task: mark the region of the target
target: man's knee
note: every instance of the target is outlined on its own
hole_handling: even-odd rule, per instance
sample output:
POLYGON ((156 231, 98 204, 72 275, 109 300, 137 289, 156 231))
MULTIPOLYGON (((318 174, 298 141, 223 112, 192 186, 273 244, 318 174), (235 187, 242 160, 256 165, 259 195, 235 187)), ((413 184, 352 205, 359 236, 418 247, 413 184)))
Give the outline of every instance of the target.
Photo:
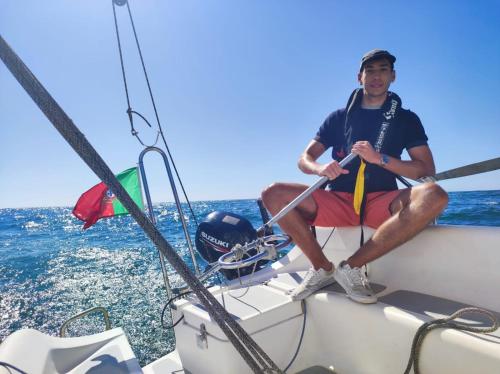
POLYGON ((275 182, 270 185, 263 190, 261 194, 262 201, 263 201, 266 207, 268 207, 273 203, 271 202, 276 202, 280 200, 280 197, 284 196, 284 192, 285 192, 287 188, 287 184, 285 183, 275 182))
POLYGON ((442 187, 435 183, 426 183, 421 187, 423 187, 424 197, 431 205, 435 210, 439 212, 443 211, 446 207, 448 203, 448 195, 446 191, 442 187))

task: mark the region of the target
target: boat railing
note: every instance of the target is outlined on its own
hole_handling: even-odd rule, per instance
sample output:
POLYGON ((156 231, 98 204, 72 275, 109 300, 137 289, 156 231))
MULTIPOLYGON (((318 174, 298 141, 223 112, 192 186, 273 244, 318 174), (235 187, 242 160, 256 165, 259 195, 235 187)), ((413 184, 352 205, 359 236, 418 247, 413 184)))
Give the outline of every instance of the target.
MULTIPOLYGON (((194 265, 195 273, 199 278, 200 272, 192 242, 187 226, 186 219, 178 195, 175 181, 173 177, 167 156, 162 149, 152 146, 148 146, 139 154, 139 167, 148 209, 148 215, 152 223, 156 226, 156 220, 151 199, 149 188, 145 171, 143 159, 146 153, 154 151, 158 153, 162 156, 168 176, 172 191, 176 206, 180 219, 193 264, 194 265)), ((163 254, 159 252, 161 267, 168 298, 172 298, 172 290, 169 279, 163 254)))
POLYGON ((75 315, 71 317, 63 323, 63 324, 60 329, 60 334, 59 332, 60 337, 65 337, 67 331, 68 325, 76 320, 84 317, 92 313, 96 312, 100 312, 103 316, 106 328, 104 329, 106 330, 110 330, 111 328, 111 324, 108 311, 103 307, 93 307, 75 315))

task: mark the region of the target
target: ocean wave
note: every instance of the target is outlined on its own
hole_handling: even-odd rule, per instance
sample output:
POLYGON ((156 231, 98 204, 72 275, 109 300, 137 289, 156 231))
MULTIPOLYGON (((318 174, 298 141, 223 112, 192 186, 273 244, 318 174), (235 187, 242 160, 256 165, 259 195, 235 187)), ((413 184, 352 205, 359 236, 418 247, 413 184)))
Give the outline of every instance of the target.
MULTIPOLYGON (((160 315, 166 296, 157 250, 130 216, 122 216, 100 220, 88 230, 82 231, 82 222, 73 217, 69 208, 40 208, 36 209, 0 209, 0 248, 2 255, 0 266, 0 341, 17 329, 28 327, 56 336, 60 326, 70 316, 96 305, 104 306, 109 310, 113 325, 123 327, 141 364, 145 365, 172 349, 175 343, 172 333, 161 328, 160 315)), ((474 192, 470 193, 450 193, 450 204, 439 220, 441 224, 472 224, 500 226, 499 192, 474 192)), ((192 260, 174 203, 163 203, 154 206, 158 221, 158 228, 175 250, 192 269, 192 260)), ((233 212, 248 219, 255 228, 263 223, 255 200, 193 202, 192 206, 199 223, 211 212, 217 210, 233 212)), ((70 326, 70 335, 81 335, 102 331, 103 323, 99 316, 91 316, 70 326)), ((172 287, 180 287, 184 282, 168 263, 167 265, 172 287)), ((191 238, 196 234, 196 224, 184 203, 185 213, 191 238)), ((200 257, 196 257, 202 269, 206 264, 200 257)))
POLYGON ((500 203, 499 201, 487 201, 483 203, 486 205, 499 205, 500 203))
POLYGON ((43 224, 32 221, 29 221, 23 225, 24 228, 29 230, 30 229, 37 229, 44 226, 43 225, 43 224))

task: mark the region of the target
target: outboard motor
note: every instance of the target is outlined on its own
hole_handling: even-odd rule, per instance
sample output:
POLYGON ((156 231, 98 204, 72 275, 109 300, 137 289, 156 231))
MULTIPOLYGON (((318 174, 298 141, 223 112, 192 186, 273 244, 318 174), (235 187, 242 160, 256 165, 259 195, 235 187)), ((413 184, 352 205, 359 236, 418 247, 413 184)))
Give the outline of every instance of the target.
MULTIPOLYGON (((250 222, 246 219, 236 214, 223 211, 216 211, 209 214, 203 222, 199 224, 196 234, 195 243, 197 249, 200 254, 207 262, 211 263, 217 261, 219 257, 228 252, 237 244, 243 245, 257 239, 257 233, 250 222)), ((238 270, 240 276, 249 274, 254 270, 254 265, 238 269, 220 269, 225 277, 230 280, 238 277, 238 270)), ((266 261, 259 261, 255 270, 259 270, 266 261)), ((256 253, 255 251, 249 251, 250 256, 256 253)))

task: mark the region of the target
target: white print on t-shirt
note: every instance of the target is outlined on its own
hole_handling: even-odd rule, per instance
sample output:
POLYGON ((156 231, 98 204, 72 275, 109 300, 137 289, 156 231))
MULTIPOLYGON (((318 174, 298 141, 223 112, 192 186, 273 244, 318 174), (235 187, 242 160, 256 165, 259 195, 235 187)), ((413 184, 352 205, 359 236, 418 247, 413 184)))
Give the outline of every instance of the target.
POLYGON ((385 113, 383 113, 383 114, 387 121, 388 120, 392 119, 394 117, 397 107, 398 102, 394 99, 392 99, 391 102, 391 108, 385 113))

